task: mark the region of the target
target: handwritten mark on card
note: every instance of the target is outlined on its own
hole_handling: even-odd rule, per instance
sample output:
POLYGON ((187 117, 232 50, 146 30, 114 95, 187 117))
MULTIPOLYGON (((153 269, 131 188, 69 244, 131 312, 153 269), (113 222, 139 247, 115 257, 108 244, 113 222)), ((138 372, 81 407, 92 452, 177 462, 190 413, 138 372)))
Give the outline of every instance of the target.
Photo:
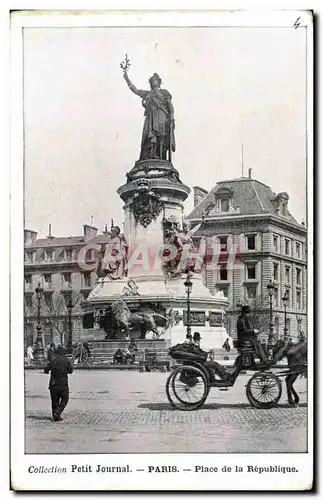
POLYGON ((302 22, 302 18, 300 17, 298 17, 294 23, 293 27, 296 29, 300 27, 302 22))

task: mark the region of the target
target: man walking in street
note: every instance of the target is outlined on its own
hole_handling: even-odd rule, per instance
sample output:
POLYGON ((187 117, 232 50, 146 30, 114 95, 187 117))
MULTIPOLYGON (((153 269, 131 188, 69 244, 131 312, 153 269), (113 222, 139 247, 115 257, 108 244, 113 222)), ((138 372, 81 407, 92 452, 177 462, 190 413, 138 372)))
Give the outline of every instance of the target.
POLYGON ((49 385, 52 407, 52 412, 53 420, 56 421, 62 420, 61 415, 67 405, 69 398, 68 374, 72 374, 73 370, 72 364, 65 354, 65 350, 62 346, 58 346, 53 357, 48 363, 44 370, 47 374, 51 371, 51 375, 49 385))

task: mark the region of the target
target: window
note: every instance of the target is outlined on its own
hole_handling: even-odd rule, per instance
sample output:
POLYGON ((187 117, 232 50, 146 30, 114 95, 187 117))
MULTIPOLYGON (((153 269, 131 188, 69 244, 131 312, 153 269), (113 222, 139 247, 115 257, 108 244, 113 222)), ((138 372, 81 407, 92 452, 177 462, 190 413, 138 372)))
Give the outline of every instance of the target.
POLYGON ((285 270, 285 284, 288 285, 290 284, 290 267, 287 267, 286 265, 285 270))
POLYGON ((248 236, 247 237, 247 249, 250 250, 255 250, 256 235, 250 235, 248 236))
POLYGON ((48 307, 52 307, 53 303, 52 299, 52 295, 47 293, 48 294, 44 294, 44 298, 45 306, 48 307))
POLYGON ((54 254, 53 250, 46 250, 45 258, 47 262, 52 262, 53 260, 54 254))
POLYGON ((84 286, 87 287, 91 287, 91 277, 90 273, 86 273, 82 276, 84 276, 84 286))
POLYGON ((273 243, 274 251, 275 253, 279 253, 278 247, 279 243, 278 236, 274 235, 273 236, 273 243))
POLYGON ((303 319, 299 318, 297 320, 297 329, 299 333, 302 331, 302 320, 303 319))
POLYGON ((279 305, 278 293, 278 289, 276 286, 273 290, 273 305, 274 307, 278 307, 279 305))
POLYGON ((275 330, 276 336, 278 339, 279 335, 279 318, 277 315, 274 320, 275 330))
POLYGON ((227 250, 227 241, 228 237, 226 236, 220 236, 219 239, 220 247, 220 251, 222 252, 226 252, 227 250))
POLYGON ((229 200, 227 199, 222 199, 218 200, 218 208, 220 212, 228 212, 229 210, 229 200))
POLYGON ((301 309, 301 292, 302 291, 298 290, 296 292, 296 305, 297 309, 301 309))
POLYGON ((30 275, 26 275, 25 278, 25 284, 26 288, 30 288, 32 285, 32 276, 30 275))
POLYGON ((71 273, 64 273, 63 276, 63 286, 66 288, 70 288, 71 286, 71 273))
POLYGON ((30 295, 26 295, 25 298, 25 303, 26 307, 32 307, 32 296, 30 295))
POLYGON ((285 253, 286 255, 290 255, 290 241, 289 239, 285 239, 285 253))
POLYGON ((247 265, 247 278, 248 280, 252 280, 256 279, 256 266, 254 265, 247 265))
POLYGON ((71 261, 72 259, 72 249, 66 249, 65 252, 65 260, 67 261, 71 261))
POLYGON ((274 263, 273 266, 273 280, 275 281, 279 281, 279 265, 276 263, 274 263))
POLYGON ((248 299, 256 299, 257 293, 257 286, 255 285, 251 285, 247 286, 247 293, 248 299))
POLYGON ((86 262, 93 261, 94 259, 94 251, 95 250, 91 249, 87 251, 85 256, 85 260, 86 262))
POLYGON ((255 307, 256 306, 257 294, 257 285, 253 284, 248 284, 246 287, 246 298, 248 303, 251 307, 255 307))
POLYGON ((285 295, 287 299, 286 303, 286 307, 290 307, 290 291, 289 289, 285 289, 285 295))
POLYGON ((297 242, 296 243, 296 256, 299 260, 301 257, 301 244, 297 242))
POLYGON ((52 275, 50 274, 45 274, 44 277, 44 283, 47 288, 49 288, 51 286, 52 282, 52 275))
POLYGON ((25 256, 27 264, 28 263, 33 263, 34 261, 34 255, 35 255, 34 251, 26 251, 25 256))
POLYGON ((221 266, 223 267, 220 268, 220 281, 227 281, 227 271, 226 267, 221 266))
POLYGON ((298 269, 297 267, 296 272, 296 284, 300 286, 301 286, 301 269, 298 269))

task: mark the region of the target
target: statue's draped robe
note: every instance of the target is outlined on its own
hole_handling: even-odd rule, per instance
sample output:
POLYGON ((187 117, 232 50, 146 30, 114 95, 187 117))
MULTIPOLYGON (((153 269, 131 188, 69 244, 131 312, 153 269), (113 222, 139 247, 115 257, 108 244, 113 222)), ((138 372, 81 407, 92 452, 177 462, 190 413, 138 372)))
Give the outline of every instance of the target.
POLYGON ((98 276, 101 277, 109 276, 113 280, 119 279, 127 274, 128 250, 128 244, 124 235, 121 232, 121 234, 111 239, 108 245, 101 251, 97 271, 98 276))
POLYGON ((166 152, 170 150, 175 151, 175 139, 173 127, 171 128, 171 115, 168 103, 172 98, 171 94, 165 89, 155 89, 150 91, 142 90, 138 90, 138 94, 142 99, 142 103, 145 109, 145 119, 142 136, 140 159, 155 158, 159 158, 166 159, 166 152))

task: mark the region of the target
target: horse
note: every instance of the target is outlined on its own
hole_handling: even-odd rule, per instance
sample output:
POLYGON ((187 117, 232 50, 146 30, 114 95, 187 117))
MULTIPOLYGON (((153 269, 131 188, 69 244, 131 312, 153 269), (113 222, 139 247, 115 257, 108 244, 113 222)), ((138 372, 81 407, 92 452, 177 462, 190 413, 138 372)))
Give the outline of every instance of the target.
POLYGON ((306 372, 307 368, 307 344, 305 341, 301 341, 293 345, 287 344, 282 340, 274 347, 273 354, 273 363, 276 363, 285 357, 287 358, 288 366, 290 373, 287 373, 285 380, 287 389, 288 403, 292 405, 297 405, 299 402, 299 397, 293 385, 299 375, 306 372))
POLYGON ((148 310, 139 311, 136 313, 131 313, 127 305, 122 299, 117 299, 111 306, 112 311, 117 322, 121 330, 125 330, 128 335, 130 334, 130 328, 140 330, 140 339, 144 340, 148 331, 153 331, 155 338, 159 338, 160 332, 158 331, 155 318, 162 318, 166 323, 166 328, 168 323, 168 318, 156 313, 152 310, 148 310))

